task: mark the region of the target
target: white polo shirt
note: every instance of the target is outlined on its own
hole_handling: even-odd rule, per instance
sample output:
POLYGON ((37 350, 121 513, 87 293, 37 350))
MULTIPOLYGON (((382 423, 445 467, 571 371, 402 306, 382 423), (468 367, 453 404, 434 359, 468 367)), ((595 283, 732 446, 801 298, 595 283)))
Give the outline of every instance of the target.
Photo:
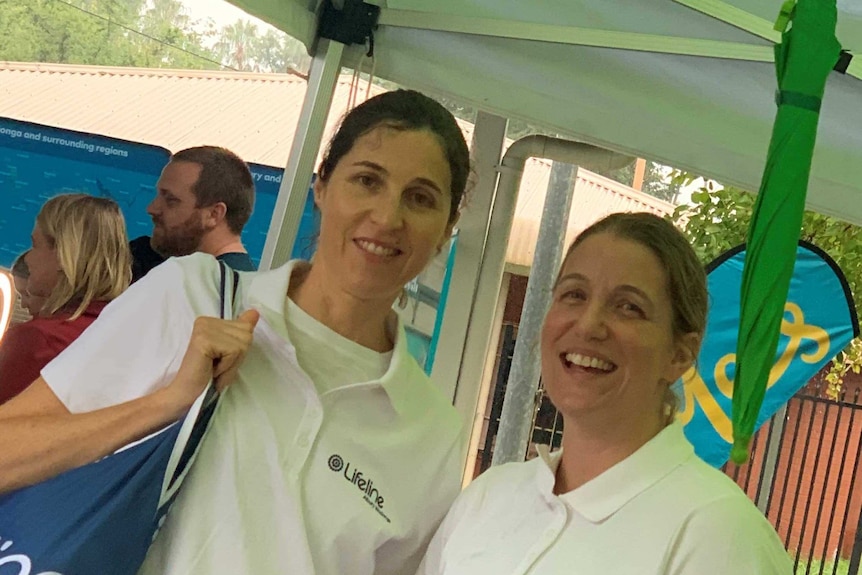
POLYGON ((488 470, 461 494, 433 539, 419 573, 454 575, 501 575, 520 574, 547 575, 732 575, 792 575, 792 562, 771 525, 732 480, 697 457, 678 423, 674 423, 629 457, 576 490, 557 496, 552 492, 561 451, 523 463, 508 464, 488 470))
MULTIPOLYGON (((237 310, 256 308, 261 314, 251 347, 233 385, 222 396, 209 431, 178 498, 140 573, 166 575, 217 574, 379 575, 413 573, 431 536, 460 488, 461 463, 460 421, 456 412, 409 355, 403 327, 399 323, 390 367, 380 380, 346 385, 319 395, 310 379, 299 366, 285 326, 284 309, 292 262, 274 271, 241 274, 237 310)), ((97 322, 41 373, 71 412, 89 411, 146 395, 173 379, 186 348, 195 316, 218 314, 218 266, 211 257, 200 254, 166 261, 106 308, 97 322)))

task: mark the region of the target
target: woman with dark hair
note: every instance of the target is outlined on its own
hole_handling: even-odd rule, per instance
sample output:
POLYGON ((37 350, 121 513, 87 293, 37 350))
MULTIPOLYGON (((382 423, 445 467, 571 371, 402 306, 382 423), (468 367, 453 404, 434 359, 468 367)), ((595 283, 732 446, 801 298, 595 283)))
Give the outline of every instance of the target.
POLYGON ((675 419, 677 399, 670 387, 694 364, 705 331, 708 300, 704 270, 684 236, 670 222, 648 213, 616 213, 584 230, 568 250, 555 285, 541 335, 541 360, 543 388, 564 419, 562 449, 551 454, 544 448, 535 460, 492 468, 471 484, 456 501, 433 540, 419 572, 426 575, 593 574, 634 575, 725 575, 730 574, 791 575, 792 563, 771 525, 732 479, 698 459, 675 419))
POLYGON ((132 286, 68 352, 49 365, 31 388, 0 411, 0 492, 33 483, 103 456, 180 418, 212 377, 224 391, 194 465, 141 570, 143 574, 238 573, 345 574, 400 574, 414 571, 433 532, 460 488, 462 441, 457 413, 408 353, 405 331, 391 307, 403 288, 442 249, 455 225, 469 170, 467 145, 453 117, 441 105, 414 91, 398 91, 380 95, 355 108, 344 119, 321 164, 313 195, 321 216, 318 246, 312 262, 294 261, 270 272, 242 273, 236 301, 243 312, 236 320, 213 319, 217 305, 218 267, 212 257, 200 254, 168 260, 132 286))
POLYGON ((127 244, 125 222, 118 205, 113 200, 82 194, 63 194, 49 199, 38 213, 32 236, 33 247, 23 256, 23 265, 12 266, 16 284, 23 289, 22 303, 33 316, 31 320, 14 326, 6 333, 0 348, 0 405, 17 395, 39 376, 41 369, 81 334, 98 316, 107 303, 119 296, 129 285, 131 274, 131 262, 127 244), (15 271, 21 272, 27 268, 26 287, 20 286, 15 271))

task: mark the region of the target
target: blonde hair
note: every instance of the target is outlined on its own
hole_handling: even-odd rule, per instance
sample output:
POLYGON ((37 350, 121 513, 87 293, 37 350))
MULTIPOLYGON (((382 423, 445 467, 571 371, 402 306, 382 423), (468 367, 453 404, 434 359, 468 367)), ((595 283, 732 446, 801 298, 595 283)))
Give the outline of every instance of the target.
POLYGON ((110 301, 116 298, 129 286, 131 279, 131 258, 124 219, 117 203, 113 200, 80 193, 57 195, 43 205, 36 219, 36 223, 40 230, 48 239, 55 252, 60 268, 60 274, 56 284, 44 303, 41 311, 49 315, 74 306, 70 320, 79 317, 93 301, 110 301))

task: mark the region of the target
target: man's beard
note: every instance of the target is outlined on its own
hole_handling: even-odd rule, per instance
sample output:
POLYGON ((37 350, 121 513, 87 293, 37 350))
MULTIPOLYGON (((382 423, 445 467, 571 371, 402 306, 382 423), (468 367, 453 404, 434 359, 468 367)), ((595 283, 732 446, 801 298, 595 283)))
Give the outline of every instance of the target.
POLYGON ((153 234, 149 243, 154 251, 165 258, 175 256, 184 256, 197 252, 206 230, 205 230, 196 212, 191 214, 189 218, 177 227, 169 230, 154 223, 153 234))

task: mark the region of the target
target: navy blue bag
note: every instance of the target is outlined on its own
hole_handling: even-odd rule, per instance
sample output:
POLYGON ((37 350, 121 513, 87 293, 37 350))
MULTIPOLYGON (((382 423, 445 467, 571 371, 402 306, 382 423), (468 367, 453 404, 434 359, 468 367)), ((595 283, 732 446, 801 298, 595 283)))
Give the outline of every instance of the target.
MULTIPOLYGON (((43 482, 0 496, 0 575, 132 575, 136 574, 190 467, 217 404, 218 395, 211 383, 196 401, 185 418, 96 462, 73 469, 43 482)), ((221 318, 232 317, 232 298, 225 297, 229 293, 235 296, 238 274, 219 261, 221 270, 221 318)))

